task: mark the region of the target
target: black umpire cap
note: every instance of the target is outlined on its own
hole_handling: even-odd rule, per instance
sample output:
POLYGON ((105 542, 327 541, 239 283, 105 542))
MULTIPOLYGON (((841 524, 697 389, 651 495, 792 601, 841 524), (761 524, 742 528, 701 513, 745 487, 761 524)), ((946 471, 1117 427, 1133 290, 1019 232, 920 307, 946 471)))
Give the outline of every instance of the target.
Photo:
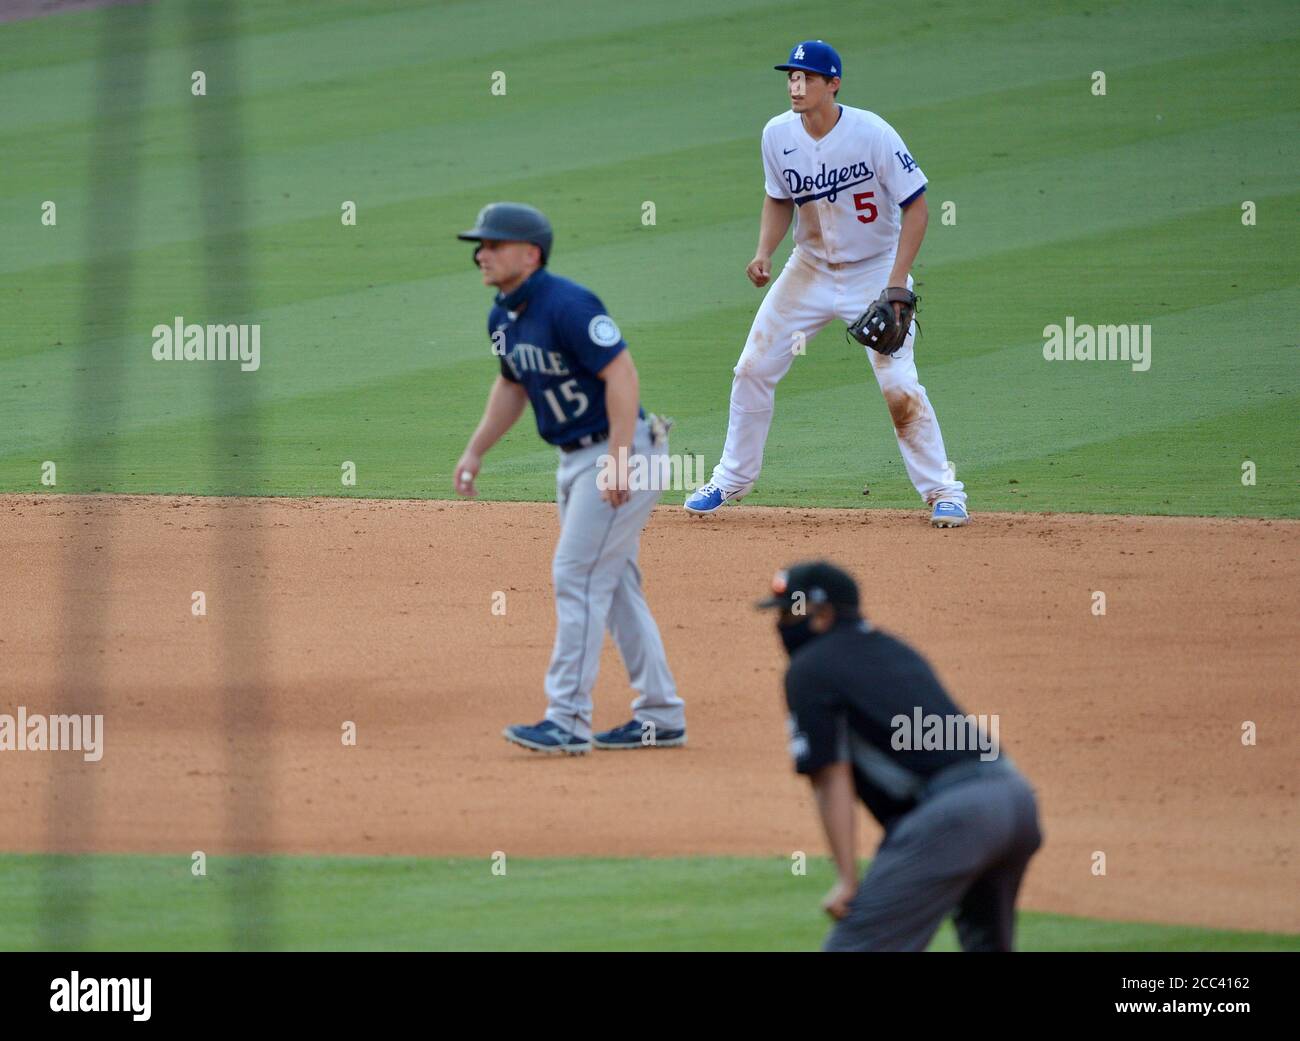
POLYGON ((756 607, 791 609, 801 593, 805 604, 828 603, 838 608, 856 612, 859 607, 859 592, 856 582, 848 573, 825 560, 799 562, 776 573, 772 585, 773 595, 757 602, 756 607))
POLYGON ((528 242, 537 245, 541 251, 541 263, 545 265, 552 247, 553 231, 550 222, 540 210, 525 204, 506 202, 490 203, 479 212, 474 228, 458 234, 457 238, 464 241, 480 242, 485 239, 528 242))

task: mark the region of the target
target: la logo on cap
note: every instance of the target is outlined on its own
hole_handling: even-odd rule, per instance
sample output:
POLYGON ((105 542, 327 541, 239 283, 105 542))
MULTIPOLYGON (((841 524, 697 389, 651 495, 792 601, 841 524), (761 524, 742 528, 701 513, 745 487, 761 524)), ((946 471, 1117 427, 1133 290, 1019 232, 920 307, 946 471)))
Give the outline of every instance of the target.
POLYGON ((797 48, 794 55, 794 60, 803 60, 805 57, 805 51, 801 43, 797 48))

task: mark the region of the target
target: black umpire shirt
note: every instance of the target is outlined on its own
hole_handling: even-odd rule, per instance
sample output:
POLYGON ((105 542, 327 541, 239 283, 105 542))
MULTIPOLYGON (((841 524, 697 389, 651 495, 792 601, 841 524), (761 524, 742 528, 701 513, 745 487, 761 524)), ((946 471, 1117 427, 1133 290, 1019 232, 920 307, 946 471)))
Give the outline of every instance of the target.
POLYGON ((945 779, 978 773, 983 765, 978 739, 948 743, 949 747, 923 749, 915 738, 913 722, 928 715, 954 719, 962 714, 923 657, 902 641, 872 628, 863 618, 838 620, 830 631, 795 650, 785 680, 792 757, 798 773, 812 775, 829 764, 849 760, 858 795, 886 831, 945 779))

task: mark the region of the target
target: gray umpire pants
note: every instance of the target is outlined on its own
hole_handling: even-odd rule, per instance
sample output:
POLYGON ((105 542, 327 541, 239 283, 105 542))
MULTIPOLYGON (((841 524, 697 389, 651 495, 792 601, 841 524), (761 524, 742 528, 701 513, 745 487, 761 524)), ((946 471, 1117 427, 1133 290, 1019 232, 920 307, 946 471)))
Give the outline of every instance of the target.
POLYGON ((876 854, 845 918, 838 922, 823 945, 826 951, 925 951, 945 917, 953 915, 959 941, 964 951, 1009 951, 1014 949, 1015 902, 1027 865, 1042 842, 1034 793, 1026 779, 1006 760, 986 778, 962 780, 926 798, 891 829, 876 854))
MULTIPOLYGON (((556 479, 561 531, 552 563, 557 622, 555 645, 545 681, 548 704, 546 718, 584 739, 592 735, 592 689, 596 681, 605 629, 609 629, 638 695, 632 702, 633 717, 641 722, 652 722, 658 732, 685 728, 684 703, 678 696, 659 631, 642 592, 638 558, 641 533, 661 493, 654 488, 632 491, 629 500, 615 509, 603 500, 597 481, 601 458, 609 453, 608 441, 561 455, 556 479)), ((641 418, 636 427, 632 452, 650 458, 668 455, 667 439, 652 445, 649 422, 641 418)))

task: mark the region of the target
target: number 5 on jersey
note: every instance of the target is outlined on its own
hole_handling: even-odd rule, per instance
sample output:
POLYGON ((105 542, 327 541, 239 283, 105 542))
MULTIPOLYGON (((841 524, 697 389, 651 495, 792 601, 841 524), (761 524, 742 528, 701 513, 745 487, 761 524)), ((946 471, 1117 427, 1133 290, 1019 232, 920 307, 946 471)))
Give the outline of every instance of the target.
POLYGON ((582 416, 589 406, 589 400, 586 394, 579 390, 577 379, 570 379, 559 385, 559 391, 567 403, 576 404, 576 408, 572 415, 566 415, 563 407, 557 398, 554 390, 550 388, 545 389, 543 394, 557 421, 563 423, 574 420, 582 416))
POLYGON ((876 220, 878 213, 876 205, 868 200, 874 197, 874 191, 855 193, 853 197, 855 207, 858 211, 867 211, 865 217, 862 212, 857 213, 857 221, 866 224, 876 220))

